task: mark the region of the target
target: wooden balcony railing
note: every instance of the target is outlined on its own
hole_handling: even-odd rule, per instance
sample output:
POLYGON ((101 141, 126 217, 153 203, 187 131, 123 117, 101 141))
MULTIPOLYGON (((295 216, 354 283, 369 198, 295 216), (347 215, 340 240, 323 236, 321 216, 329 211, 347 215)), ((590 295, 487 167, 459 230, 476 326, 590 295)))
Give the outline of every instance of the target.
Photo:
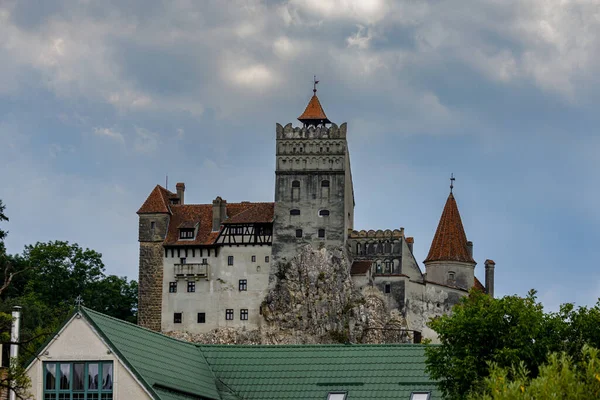
POLYGON ((175 279, 193 279, 204 278, 208 279, 209 277, 210 268, 208 264, 192 263, 188 263, 184 264, 174 264, 175 279))

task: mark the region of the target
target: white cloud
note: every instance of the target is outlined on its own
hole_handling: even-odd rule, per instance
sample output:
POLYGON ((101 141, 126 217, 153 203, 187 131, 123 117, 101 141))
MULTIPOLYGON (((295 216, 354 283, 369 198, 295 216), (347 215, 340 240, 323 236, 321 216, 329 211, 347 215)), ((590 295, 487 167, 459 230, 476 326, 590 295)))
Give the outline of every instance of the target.
POLYGON ((94 134, 101 136, 103 136, 124 143, 124 138, 122 134, 112 129, 108 128, 101 128, 97 127, 95 128, 94 129, 94 134))
POLYGON ((384 18, 388 7, 384 0, 290 0, 289 5, 301 11, 308 13, 312 18, 323 19, 348 19, 366 23, 374 23, 384 18))
POLYGON ((146 129, 139 127, 135 127, 135 132, 136 134, 134 142, 134 150, 139 153, 145 153, 147 154, 156 152, 160 143, 160 139, 158 133, 150 131, 146 129))
POLYGON ((356 47, 360 49, 365 49, 369 48, 370 42, 373 38, 372 32, 370 28, 366 28, 363 26, 359 25, 357 32, 353 35, 349 36, 346 40, 348 47, 356 47))

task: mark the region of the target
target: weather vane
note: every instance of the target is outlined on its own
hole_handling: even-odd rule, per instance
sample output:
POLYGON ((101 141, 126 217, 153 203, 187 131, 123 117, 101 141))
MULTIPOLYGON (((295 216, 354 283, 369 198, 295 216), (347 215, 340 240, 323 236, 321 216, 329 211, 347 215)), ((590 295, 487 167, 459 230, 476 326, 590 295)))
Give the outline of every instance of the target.
POLYGON ((82 308, 81 307, 84 302, 82 297, 80 296, 82 295, 78 295, 78 296, 75 300, 75 302, 78 308, 82 308))
POLYGON ((316 75, 314 75, 314 79, 313 92, 315 95, 317 91, 316 85, 320 82, 317 80, 316 79, 316 75))
POLYGON ((453 174, 452 172, 450 180, 451 182, 450 186, 451 192, 452 195, 454 185, 454 181, 456 180, 453 174))

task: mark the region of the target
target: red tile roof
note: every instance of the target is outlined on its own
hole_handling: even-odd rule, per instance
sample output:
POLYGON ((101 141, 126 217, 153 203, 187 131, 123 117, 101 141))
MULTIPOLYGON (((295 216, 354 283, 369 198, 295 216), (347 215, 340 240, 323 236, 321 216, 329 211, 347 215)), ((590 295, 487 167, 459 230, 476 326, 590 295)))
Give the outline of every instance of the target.
POLYGON ((456 201, 452 193, 451 193, 448 198, 439 222, 428 256, 424 262, 439 261, 455 261, 471 263, 475 263, 467 248, 467 238, 462 223, 456 201))
POLYGON ((313 122, 320 123, 330 123, 326 116, 318 98, 314 93, 305 110, 298 120, 304 123, 309 123, 313 122))
POLYGON ((486 291, 484 285, 479 281, 477 277, 474 278, 474 283, 473 288, 474 288, 481 291, 485 293, 486 291))
POLYGON ((351 275, 363 275, 369 271, 371 267, 372 263, 372 261, 368 260, 362 260, 358 261, 354 261, 351 267, 351 272, 350 270, 351 275))
POLYGON ((152 191, 146 200, 141 207, 137 212, 138 214, 157 213, 170 213, 169 204, 169 199, 173 198, 178 196, 159 185, 157 185, 152 191))
MULTIPOLYGON (((166 238, 164 242, 165 245, 210 245, 214 243, 220 232, 212 232, 212 216, 213 204, 195 204, 193 205, 171 205, 172 214, 166 238), (187 239, 179 240, 179 227, 199 223, 197 235, 193 240, 187 239)), ((256 203, 244 202, 242 203, 227 203, 227 211, 228 219, 223 223, 229 223, 233 220, 239 223, 267 223, 273 221, 274 209, 274 203, 256 203)))

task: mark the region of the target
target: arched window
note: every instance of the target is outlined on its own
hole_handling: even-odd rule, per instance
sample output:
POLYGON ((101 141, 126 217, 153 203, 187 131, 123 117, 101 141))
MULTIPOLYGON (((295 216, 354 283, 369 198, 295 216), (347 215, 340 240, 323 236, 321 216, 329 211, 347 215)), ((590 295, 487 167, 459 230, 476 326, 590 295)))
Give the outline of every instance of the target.
POLYGON ((375 245, 372 243, 368 244, 368 246, 367 253, 370 254, 374 254, 375 252, 375 245))
POLYGON ((300 214, 300 210, 298 209, 294 209, 290 210, 290 215, 295 216, 301 215, 300 214))
POLYGON ((321 183, 321 187, 330 187, 330 181, 328 180, 322 180, 321 183))
POLYGON ((383 252, 383 247, 381 243, 378 243, 377 246, 377 253, 379 253, 379 254, 383 252))
POLYGON ((387 242, 384 245, 384 252, 387 253, 391 253, 391 243, 387 242))
POLYGON ((357 243, 356 253, 357 255, 361 255, 363 254, 362 251, 362 247, 361 243, 357 243))
POLYGON ((376 265, 376 272, 377 274, 381 274, 382 272, 382 267, 380 262, 378 261, 376 265))
POLYGON ((451 271, 449 272, 448 273, 448 281, 450 282, 454 282, 455 280, 455 272, 451 271))
POLYGON ((300 182, 298 180, 294 180, 292 183, 292 187, 295 188, 299 188, 300 186, 300 182))
POLYGON ((319 211, 319 216, 323 217, 328 216, 330 215, 330 211, 325 209, 319 211))
POLYGON ((385 263, 385 272, 386 274, 390 274, 391 272, 391 262, 388 260, 386 260, 385 263))

